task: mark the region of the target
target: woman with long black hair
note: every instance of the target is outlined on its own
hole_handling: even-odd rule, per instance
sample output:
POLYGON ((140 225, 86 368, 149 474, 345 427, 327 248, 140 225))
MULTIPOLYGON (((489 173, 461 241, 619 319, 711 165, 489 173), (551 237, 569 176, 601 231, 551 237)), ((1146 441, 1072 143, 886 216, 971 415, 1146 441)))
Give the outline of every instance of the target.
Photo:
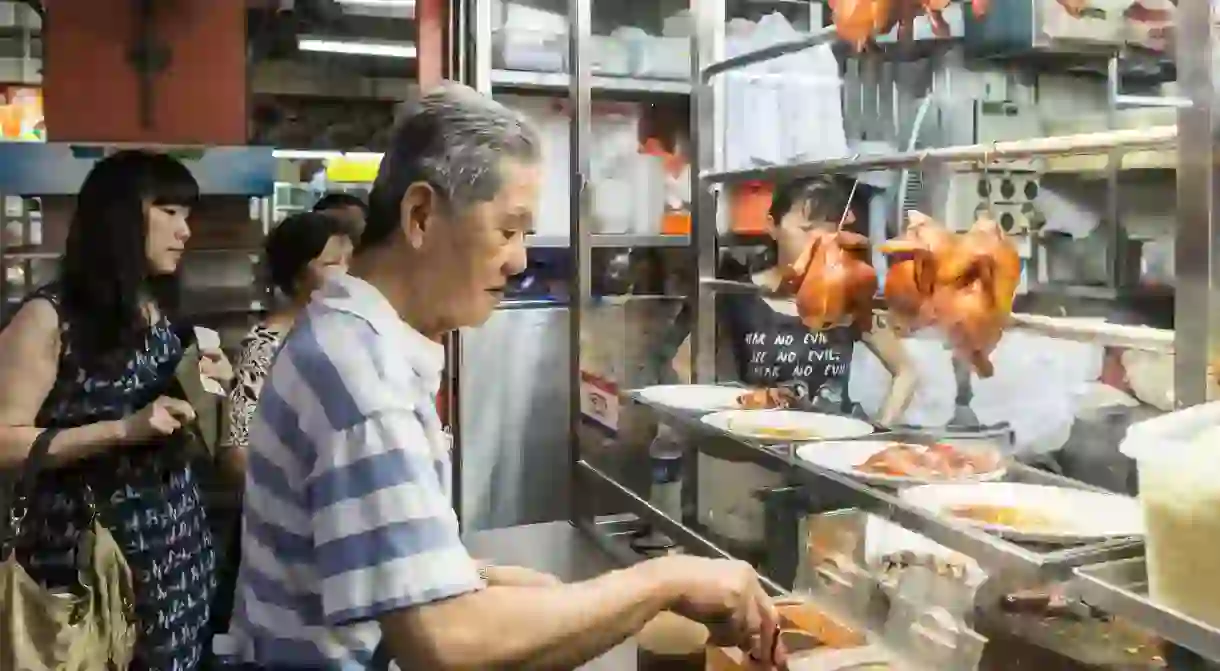
POLYGON ((207 521, 180 428, 195 417, 189 404, 168 395, 184 344, 170 322, 176 291, 176 274, 191 232, 186 219, 199 196, 198 185, 186 166, 166 155, 141 151, 120 151, 99 161, 85 179, 78 194, 58 280, 31 293, 0 336, 0 468, 22 464, 36 436, 48 428, 60 429, 50 443, 48 465, 38 479, 17 546, 17 560, 35 580, 50 587, 75 585, 77 539, 93 511, 117 541, 132 572, 138 628, 132 670, 192 671, 200 665, 215 582, 215 557, 207 521))

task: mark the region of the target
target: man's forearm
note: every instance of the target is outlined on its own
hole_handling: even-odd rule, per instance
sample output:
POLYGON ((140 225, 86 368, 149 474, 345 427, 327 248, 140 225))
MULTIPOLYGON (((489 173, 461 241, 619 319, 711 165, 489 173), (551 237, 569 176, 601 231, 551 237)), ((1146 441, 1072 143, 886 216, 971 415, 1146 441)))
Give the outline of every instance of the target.
POLYGON ((905 372, 897 375, 893 378, 890 388, 884 399, 877 417, 877 422, 886 427, 892 426, 900 420, 913 399, 918 381, 917 376, 912 372, 905 372))
POLYGON ((387 617, 383 625, 403 632, 385 630, 386 641, 406 643, 394 652, 402 668, 473 669, 573 669, 627 639, 670 604, 671 597, 655 567, 646 564, 610 573, 586 582, 550 587, 524 587, 492 586, 482 591, 387 617))

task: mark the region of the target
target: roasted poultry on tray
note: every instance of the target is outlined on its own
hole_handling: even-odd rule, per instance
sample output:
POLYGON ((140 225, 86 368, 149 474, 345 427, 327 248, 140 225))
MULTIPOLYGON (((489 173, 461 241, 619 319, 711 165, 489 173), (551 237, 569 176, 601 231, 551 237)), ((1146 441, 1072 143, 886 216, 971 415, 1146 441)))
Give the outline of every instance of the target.
POLYGON ((815 233, 810 244, 798 260, 790 269, 785 288, 794 291, 798 313, 803 323, 811 329, 818 330, 840 325, 849 319, 862 331, 871 331, 873 298, 878 284, 876 273, 868 261, 868 239, 858 234, 846 231, 826 231, 815 233))
POLYGON ((995 372, 988 357, 997 345, 1010 316, 1021 270, 1019 254, 998 224, 988 216, 981 216, 966 234, 952 233, 923 213, 911 212, 908 227, 901 237, 886 243, 879 249, 892 259, 885 286, 885 295, 892 319, 899 327, 916 328, 935 326, 943 331, 957 356, 969 362, 980 377, 989 377, 995 372))
POLYGON ((740 408, 750 410, 775 409, 786 409, 791 407, 797 400, 794 392, 788 388, 775 387, 754 389, 744 393, 738 397, 738 404, 740 408))

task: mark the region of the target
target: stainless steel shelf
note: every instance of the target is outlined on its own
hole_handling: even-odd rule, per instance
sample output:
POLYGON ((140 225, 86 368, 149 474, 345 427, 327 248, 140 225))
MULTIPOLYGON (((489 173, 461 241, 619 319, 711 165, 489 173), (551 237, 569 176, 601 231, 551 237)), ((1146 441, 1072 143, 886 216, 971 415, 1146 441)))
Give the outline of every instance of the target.
MULTIPOLYGON (((792 481, 843 506, 857 509, 891 521, 944 546, 973 558, 992 576, 1005 584, 1036 585, 1069 578, 1076 567, 1138 556, 1142 552, 1143 540, 1127 538, 1070 546, 1044 546, 1017 543, 985 532, 967 524, 943 518, 902 501, 895 492, 867 485, 847 475, 815 466, 797 458, 794 444, 770 445, 744 440, 703 423, 701 419, 706 413, 681 411, 651 403, 636 390, 623 392, 624 397, 653 409, 663 420, 696 436, 716 436, 728 439, 716 447, 726 449, 737 446, 737 457, 784 474, 792 481)), ((1101 491, 1093 487, 1013 462, 1009 467, 1005 480, 1101 491)), ((911 435, 882 431, 868 438, 888 437, 899 440, 911 435)))
MULTIPOLYGON (((539 72, 496 69, 491 72, 491 81, 493 88, 564 94, 568 92, 572 82, 572 75, 568 73, 550 72, 539 72)), ((666 80, 623 77, 600 76, 594 75, 592 79, 592 92, 647 95, 689 95, 692 88, 690 82, 685 80, 666 80)))
POLYGON ((1148 327, 1113 324, 1100 319, 1087 319, 1067 317, 1055 317, 1027 314, 1015 314, 1011 316, 1012 327, 1052 337, 1101 345, 1173 354, 1175 334, 1173 330, 1148 327))
POLYGON ((1075 571, 1076 579, 1071 586, 1086 603, 1144 627, 1167 639, 1211 660, 1220 661, 1220 629, 1168 609, 1151 601, 1147 594, 1147 568, 1144 558, 1133 558, 1080 568, 1075 571))
POLYGON ((889 169, 909 168, 925 165, 1077 155, 1100 154, 1115 149, 1155 149, 1173 147, 1177 141, 1177 126, 1158 126, 1149 128, 1058 136, 982 144, 935 148, 917 151, 838 158, 781 166, 701 173, 704 183, 735 183, 747 181, 766 181, 831 173, 850 173, 889 169))
MULTIPOLYGON (((591 236, 593 247, 611 248, 620 247, 681 247, 689 245, 689 236, 683 235, 635 234, 602 234, 591 236)), ((571 246, 570 238, 566 236, 542 236, 535 235, 527 237, 526 246, 532 248, 566 248, 571 246)))

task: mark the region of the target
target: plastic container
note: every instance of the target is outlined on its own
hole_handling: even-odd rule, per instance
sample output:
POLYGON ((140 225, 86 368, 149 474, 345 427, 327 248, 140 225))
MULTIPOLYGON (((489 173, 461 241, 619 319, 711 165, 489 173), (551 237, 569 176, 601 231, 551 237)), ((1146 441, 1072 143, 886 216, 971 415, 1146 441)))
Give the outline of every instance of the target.
POLYGON ((497 66, 505 69, 546 72, 566 72, 568 40, 566 35, 557 35, 551 32, 505 27, 495 32, 493 42, 496 48, 493 53, 496 57, 497 66))
POLYGON ((1171 413, 1130 426, 1120 448, 1123 454, 1136 460, 1146 531, 1146 552, 1150 597, 1156 603, 1214 626, 1220 626, 1220 578, 1214 570, 1220 563, 1220 461, 1215 458, 1216 445, 1220 440, 1220 403, 1214 402, 1171 413))
POLYGON ((635 74, 643 78, 671 80, 689 80, 691 72, 691 64, 690 39, 681 37, 658 37, 648 36, 637 41, 637 58, 635 66, 635 74))
POLYGON ((740 234, 754 234, 765 233, 768 229, 768 219, 772 198, 773 190, 770 184, 763 182, 745 182, 730 186, 729 192, 730 210, 729 218, 731 231, 740 234))
POLYGON ((596 75, 617 76, 625 76, 630 74, 632 65, 631 45, 615 36, 608 36, 592 35, 590 41, 591 72, 596 75))
POLYGON ((649 451, 651 478, 650 503, 673 519, 682 520, 682 461, 686 450, 686 446, 680 435, 667 425, 659 424, 656 435, 650 445, 649 451))

